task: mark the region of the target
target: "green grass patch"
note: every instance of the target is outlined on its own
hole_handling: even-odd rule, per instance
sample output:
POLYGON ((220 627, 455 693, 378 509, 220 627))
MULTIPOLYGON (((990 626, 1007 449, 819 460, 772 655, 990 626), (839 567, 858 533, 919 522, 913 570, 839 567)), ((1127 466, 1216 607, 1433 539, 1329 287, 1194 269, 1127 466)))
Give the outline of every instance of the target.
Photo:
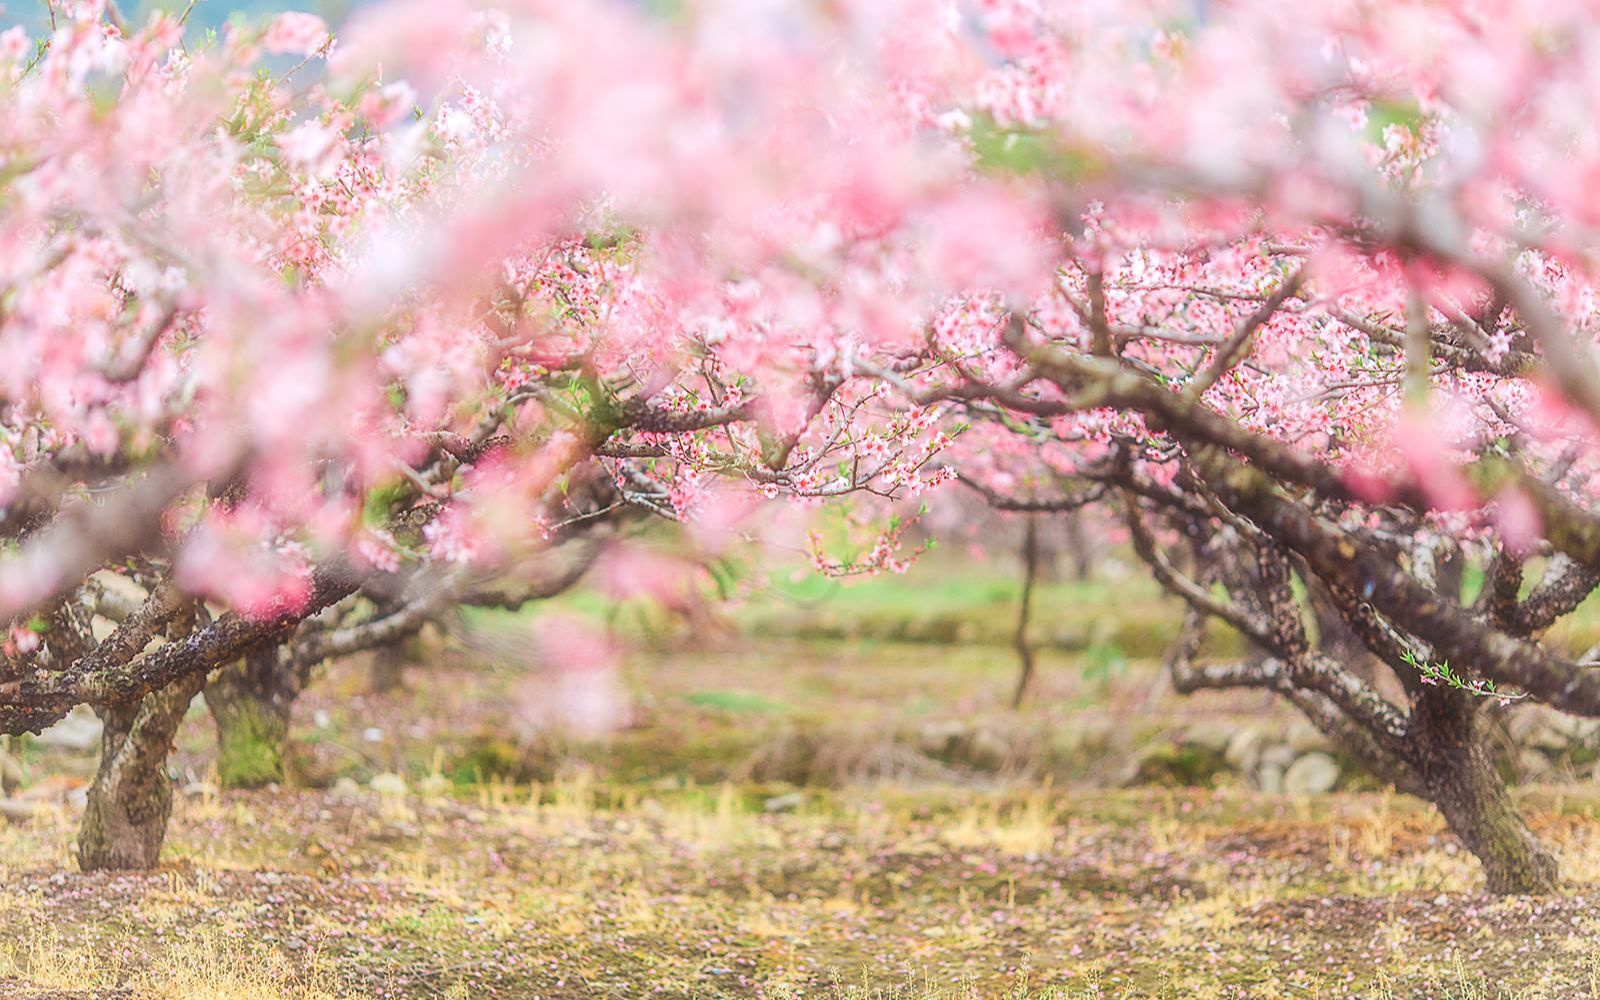
POLYGON ((786 708, 782 703, 762 695, 749 692, 725 690, 699 691, 689 694, 685 699, 691 704, 702 709, 733 714, 771 714, 781 712, 786 708))

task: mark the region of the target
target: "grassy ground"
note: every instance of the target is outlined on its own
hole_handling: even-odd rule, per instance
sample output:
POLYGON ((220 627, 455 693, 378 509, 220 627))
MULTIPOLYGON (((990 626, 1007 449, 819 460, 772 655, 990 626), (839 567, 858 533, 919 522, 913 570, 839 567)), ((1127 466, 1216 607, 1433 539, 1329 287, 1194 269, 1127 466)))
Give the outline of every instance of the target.
MULTIPOLYGON (((742 626, 759 628, 761 633, 813 638, 873 639, 951 644, 1010 644, 1014 633, 1021 574, 1007 571, 1004 562, 975 567, 944 551, 917 564, 911 573, 843 582, 808 574, 792 577, 781 574, 737 616, 742 626)), ((1079 653, 1099 647, 1133 658, 1158 658, 1164 654, 1178 625, 1180 606, 1143 573, 1108 558, 1096 578, 1083 581, 1064 579, 1043 581, 1037 588, 1031 633, 1036 644, 1079 653)), ((1576 653, 1600 643, 1600 596, 1592 596, 1578 610, 1558 623, 1546 637, 1560 648, 1576 653)), ((1211 649, 1220 653, 1237 651, 1240 639, 1225 627, 1214 626, 1211 649)), ((1469 567, 1465 589, 1469 600, 1481 584, 1481 573, 1469 567)), ((1524 595, 1536 584, 1542 569, 1536 560, 1529 565, 1524 595)))
MULTIPOLYGON (((1297 798, 1258 795, 1226 780, 1217 788, 1120 788, 1140 745, 1191 727, 1293 729, 1295 715, 1253 693, 1174 697, 1148 659, 1171 629, 1171 607, 1138 586, 1060 584, 1047 588, 1039 686, 1022 712, 1010 710, 1009 583, 950 577, 876 582, 843 596, 811 583, 745 607, 719 639, 690 646, 648 616, 617 623, 649 643, 625 669, 634 704, 630 726, 605 744, 519 736, 517 706, 540 693, 522 674, 431 653, 398 695, 369 696, 361 662, 343 663, 316 684, 297 709, 295 787, 247 793, 215 791, 211 729, 199 710, 182 731, 173 763, 180 792, 163 869, 140 875, 79 875, 69 859, 76 816, 46 796, 35 819, 0 827, 0 998, 47 998, 592 997, 1055 998, 1106 997, 1600 997, 1600 792, 1589 783, 1539 786, 1520 794, 1538 832, 1561 853, 1570 885, 1556 898, 1503 901, 1483 894, 1479 871, 1425 805, 1377 790, 1297 798), (941 637, 952 615, 969 625, 941 637)), ((90 774, 94 757, 18 743, 31 789, 66 788, 90 774)))
POLYGON ((66 863, 70 823, 48 819, 0 833, 7 888, 0 906, 0 986, 6 996, 183 997, 835 997, 1352 996, 1563 997, 1600 995, 1599 825, 1588 789, 1532 802, 1539 831, 1560 847, 1580 883, 1560 898, 1504 901, 1481 895, 1475 867, 1414 803, 1375 793, 1290 802, 1225 791, 1054 792, 855 790, 807 796, 794 813, 768 814, 733 788, 646 790, 574 782, 540 787, 487 786, 466 800, 392 789, 348 795, 298 791, 188 796, 179 803, 166 868, 145 875, 78 875, 66 863))

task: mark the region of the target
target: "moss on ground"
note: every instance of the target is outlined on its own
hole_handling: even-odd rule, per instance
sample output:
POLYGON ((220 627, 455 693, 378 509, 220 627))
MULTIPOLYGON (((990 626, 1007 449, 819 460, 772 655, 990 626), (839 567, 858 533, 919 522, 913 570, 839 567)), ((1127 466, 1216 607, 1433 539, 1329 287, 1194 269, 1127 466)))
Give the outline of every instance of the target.
POLYGON ((250 789, 283 782, 285 776, 286 728, 282 720, 272 715, 269 710, 248 699, 241 699, 228 707, 225 723, 218 728, 217 763, 218 779, 224 787, 250 789))

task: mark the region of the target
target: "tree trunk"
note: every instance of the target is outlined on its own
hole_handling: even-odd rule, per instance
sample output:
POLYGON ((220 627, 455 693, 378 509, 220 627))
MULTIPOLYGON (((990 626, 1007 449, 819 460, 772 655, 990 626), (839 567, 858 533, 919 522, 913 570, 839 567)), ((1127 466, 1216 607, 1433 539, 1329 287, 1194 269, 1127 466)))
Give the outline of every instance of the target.
POLYGON ((1483 865, 1489 891, 1500 894, 1542 894, 1554 891, 1559 881, 1556 858, 1536 839, 1515 807, 1505 783, 1475 731, 1477 706, 1471 696, 1458 692, 1428 690, 1416 701, 1415 716, 1420 751, 1413 760, 1424 795, 1440 810, 1450 828, 1483 865))
POLYGON ((404 668, 407 658, 406 642, 402 640, 381 646, 373 653, 370 666, 369 687, 372 694, 386 694, 401 689, 404 683, 404 668))
MULTIPOLYGON (((1094 551, 1093 545, 1084 529, 1082 510, 1074 510, 1066 513, 1062 520, 1067 550, 1072 561, 1074 580, 1081 582, 1089 579, 1093 571, 1094 551)), ((1056 579, 1056 574, 1052 572, 1049 578, 1056 579)))
POLYGON ((77 858, 83 871, 151 868, 158 862, 172 803, 172 791, 165 767, 174 736, 204 678, 194 676, 146 696, 135 706, 103 710, 102 750, 98 771, 90 788, 78 840, 77 858))
POLYGON ((205 687, 205 698, 216 725, 218 740, 218 780, 224 788, 256 788, 284 781, 289 728, 293 703, 304 681, 275 644, 265 644, 251 649, 243 659, 223 669, 205 687))
POLYGON ((1039 570, 1040 558, 1036 516, 1028 515, 1025 522, 1025 530, 1021 554, 1024 574, 1017 624, 1014 637, 1014 645, 1019 657, 1019 673, 1012 699, 1012 709, 1020 708, 1025 697, 1035 669, 1035 654, 1028 632, 1033 594, 1039 570))

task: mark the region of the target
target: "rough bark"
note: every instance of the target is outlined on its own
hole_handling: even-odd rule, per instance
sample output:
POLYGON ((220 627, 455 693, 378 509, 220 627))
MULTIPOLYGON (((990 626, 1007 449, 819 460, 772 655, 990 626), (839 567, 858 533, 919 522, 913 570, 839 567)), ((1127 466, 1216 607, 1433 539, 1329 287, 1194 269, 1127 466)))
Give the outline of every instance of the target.
POLYGON ((1415 751, 1411 763, 1418 776, 1422 794, 1437 806, 1452 831, 1481 862, 1490 891, 1500 894, 1542 894, 1554 891, 1559 880, 1556 858, 1536 839, 1514 806, 1504 780, 1494 766, 1490 753, 1476 733, 1478 708, 1468 695, 1450 691, 1429 691, 1416 701, 1413 720, 1415 751))
POLYGON ((1482 675, 1500 684, 1514 685, 1543 702, 1576 715, 1600 716, 1600 675, 1553 654, 1543 646, 1509 635, 1473 617, 1471 613, 1417 581, 1411 574, 1336 525, 1294 501, 1278 495, 1270 478, 1212 448, 1197 455, 1197 464, 1204 466, 1210 481, 1229 506, 1250 517, 1273 536, 1303 556, 1310 570, 1325 581, 1358 593, 1391 621, 1402 624, 1409 634, 1431 646, 1438 659, 1470 665, 1482 675))
POLYGON ((186 678, 147 696, 135 705, 102 710, 104 724, 100 765, 89 791, 77 845, 78 862, 83 871, 153 868, 158 861, 172 804, 172 789, 165 767, 175 733, 201 683, 200 676, 186 678))
MULTIPOLYGON (((355 592, 359 580, 342 566, 320 567, 313 575, 312 597, 304 604, 264 618, 251 618, 230 611, 147 654, 125 660, 97 655, 98 649, 61 671, 35 671, 17 679, 9 697, 0 701, 0 733, 38 732, 61 719, 77 704, 131 705, 181 679, 203 675, 260 643, 284 640, 301 621, 355 592)), ((147 624, 146 641, 166 620, 153 617, 147 624)), ((131 648, 142 648, 143 641, 131 648)))

